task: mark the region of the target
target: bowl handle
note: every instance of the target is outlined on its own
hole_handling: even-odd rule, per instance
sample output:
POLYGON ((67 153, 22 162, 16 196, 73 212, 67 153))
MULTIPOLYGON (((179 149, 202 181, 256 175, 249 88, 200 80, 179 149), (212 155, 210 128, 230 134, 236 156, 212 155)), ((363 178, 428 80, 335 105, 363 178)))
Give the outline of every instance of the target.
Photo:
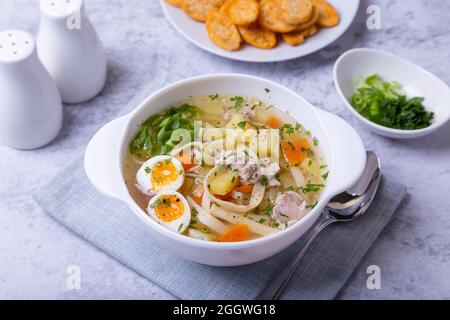
POLYGON ((319 109, 320 116, 319 118, 322 123, 325 132, 330 145, 331 155, 330 163, 331 165, 328 186, 326 193, 329 198, 347 190, 355 184, 361 176, 366 166, 366 150, 363 142, 358 133, 345 121, 341 118, 333 114, 319 109))
POLYGON ((122 177, 120 142, 120 137, 128 121, 129 116, 125 115, 107 124, 95 134, 89 143, 85 152, 84 161, 84 167, 88 178, 97 190, 110 197, 126 202, 129 200, 129 195, 122 177))

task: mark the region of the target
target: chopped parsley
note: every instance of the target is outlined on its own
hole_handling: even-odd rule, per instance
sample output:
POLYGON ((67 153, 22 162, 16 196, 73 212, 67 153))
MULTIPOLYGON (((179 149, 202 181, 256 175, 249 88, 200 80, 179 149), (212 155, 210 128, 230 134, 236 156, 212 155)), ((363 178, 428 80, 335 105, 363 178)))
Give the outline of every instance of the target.
POLYGON ((377 74, 369 76, 358 88, 356 92, 351 99, 351 103, 354 109, 367 119, 377 124, 390 128, 405 130, 413 130, 425 128, 430 126, 434 118, 434 113, 427 111, 423 104, 425 98, 419 97, 408 98, 401 88, 399 84, 395 82, 384 82, 377 74))
POLYGON ((150 175, 151 171, 150 167, 145 167, 145 171, 148 175, 149 173, 150 175))
POLYGON ((266 93, 270 93, 270 89, 268 88, 266 88, 264 89, 266 93))
POLYGON ((244 129, 247 123, 246 121, 241 121, 243 122, 239 122, 237 125, 239 128, 244 129))
POLYGON ((217 93, 214 95, 209 95, 209 99, 213 101, 213 100, 217 100, 219 98, 219 94, 217 93))
POLYGON ((323 180, 327 180, 329 175, 329 171, 326 172, 326 173, 322 175, 323 180))
POLYGON ((178 228, 178 232, 180 232, 183 227, 183 223, 181 223, 178 228))
POLYGON ((317 206, 318 202, 318 200, 317 200, 312 204, 308 205, 307 208, 312 209, 313 209, 317 206))
POLYGON ((273 205, 269 205, 261 211, 263 212, 263 213, 268 215, 272 213, 274 207, 273 205))
POLYGON ((264 176, 261 181, 261 185, 266 186, 269 184, 269 180, 267 176, 264 176))
POLYGON ((319 144, 319 140, 315 137, 314 136, 313 141, 314 146, 316 146, 316 148, 319 144))
POLYGON ((231 97, 230 100, 232 102, 234 102, 234 106, 235 108, 239 108, 243 106, 242 105, 244 100, 244 98, 240 96, 233 96, 235 97, 231 97))
POLYGON ((314 192, 318 192, 323 188, 325 188, 325 184, 317 184, 307 183, 305 186, 300 188, 303 193, 305 194, 314 192))

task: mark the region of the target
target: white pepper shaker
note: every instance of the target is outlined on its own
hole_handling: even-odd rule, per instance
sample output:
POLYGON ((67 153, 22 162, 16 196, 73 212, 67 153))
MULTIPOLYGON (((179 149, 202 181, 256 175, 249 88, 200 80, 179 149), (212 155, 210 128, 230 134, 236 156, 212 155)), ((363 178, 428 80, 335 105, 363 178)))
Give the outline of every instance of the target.
POLYGON ((41 19, 37 41, 38 53, 41 60, 57 83, 64 103, 80 103, 89 100, 97 95, 103 89, 106 79, 107 65, 104 50, 99 38, 86 13, 83 0, 40 0, 41 19))
POLYGON ((56 84, 42 64, 38 57, 34 40, 29 33, 18 30, 8 30, 0 33, 0 139, 4 144, 17 149, 33 149, 41 147, 51 142, 58 134, 62 125, 62 109, 61 98, 56 84))

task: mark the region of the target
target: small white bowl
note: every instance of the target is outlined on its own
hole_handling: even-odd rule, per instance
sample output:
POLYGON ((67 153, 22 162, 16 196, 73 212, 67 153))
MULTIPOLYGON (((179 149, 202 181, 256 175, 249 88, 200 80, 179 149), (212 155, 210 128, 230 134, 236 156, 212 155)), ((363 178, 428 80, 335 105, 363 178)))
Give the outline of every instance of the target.
POLYGON ((372 131, 380 135, 392 138, 403 139, 417 138, 428 134, 435 131, 445 125, 450 118, 450 88, 441 80, 426 70, 404 59, 387 52, 374 49, 362 48, 348 51, 341 56, 334 65, 334 80, 336 88, 348 109, 372 131), (377 74, 385 81, 397 81, 408 96, 417 96, 425 98, 424 104, 427 109, 435 113, 435 117, 431 126, 423 129, 415 130, 406 130, 394 129, 379 125, 365 118, 354 109, 351 104, 351 97, 356 91, 359 83, 372 74, 377 74))

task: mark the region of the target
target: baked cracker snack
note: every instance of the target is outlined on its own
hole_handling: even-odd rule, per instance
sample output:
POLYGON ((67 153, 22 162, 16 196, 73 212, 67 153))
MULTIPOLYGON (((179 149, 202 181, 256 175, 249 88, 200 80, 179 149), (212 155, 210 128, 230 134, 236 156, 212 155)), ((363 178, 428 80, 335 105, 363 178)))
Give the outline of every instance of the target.
POLYGON ((167 4, 168 2, 169 4, 179 8, 182 8, 184 1, 185 0, 166 0, 167 4))
POLYGON ((314 35, 318 32, 318 28, 314 25, 312 25, 312 26, 302 31, 295 31, 288 33, 286 33, 282 34, 282 37, 285 42, 292 46, 296 46, 304 43, 307 37, 309 37, 314 35))
POLYGON ((201 22, 205 22, 209 11, 212 9, 218 9, 224 4, 226 0, 183 0, 183 5, 182 9, 193 19, 201 22))
POLYGON ((291 24, 297 24, 302 23, 306 21, 311 17, 312 13, 313 6, 310 0, 279 0, 281 11, 280 17, 284 21, 291 24))
POLYGON ((320 15, 317 24, 322 27, 332 27, 337 26, 340 22, 340 16, 337 10, 331 4, 324 0, 311 0, 317 7, 319 10, 320 15))
POLYGON ((240 34, 237 27, 233 22, 229 16, 222 12, 217 9, 213 9, 209 11, 206 21, 206 27, 209 38, 217 45, 225 50, 230 51, 237 51, 240 47, 241 39, 240 34))
POLYGON ((284 33, 294 31, 297 25, 288 23, 282 20, 281 15, 281 8, 279 0, 260 0, 260 10, 258 19, 259 25, 268 30, 275 32, 284 33))
POLYGON ((297 25, 295 31, 301 31, 307 29, 312 26, 316 24, 319 18, 320 13, 319 12, 318 8, 314 5, 313 6, 313 11, 311 16, 310 19, 305 22, 301 23, 297 25))
POLYGON ((239 30, 242 37, 246 43, 252 46, 263 49, 270 49, 276 46, 277 42, 277 36, 274 32, 261 28, 258 24, 254 24, 249 26, 242 26, 238 27, 239 30))
POLYGON ((247 26, 251 24, 256 21, 259 13, 259 5, 258 1, 254 0, 229 0, 221 7, 221 11, 229 15, 229 16, 237 26, 247 26))

